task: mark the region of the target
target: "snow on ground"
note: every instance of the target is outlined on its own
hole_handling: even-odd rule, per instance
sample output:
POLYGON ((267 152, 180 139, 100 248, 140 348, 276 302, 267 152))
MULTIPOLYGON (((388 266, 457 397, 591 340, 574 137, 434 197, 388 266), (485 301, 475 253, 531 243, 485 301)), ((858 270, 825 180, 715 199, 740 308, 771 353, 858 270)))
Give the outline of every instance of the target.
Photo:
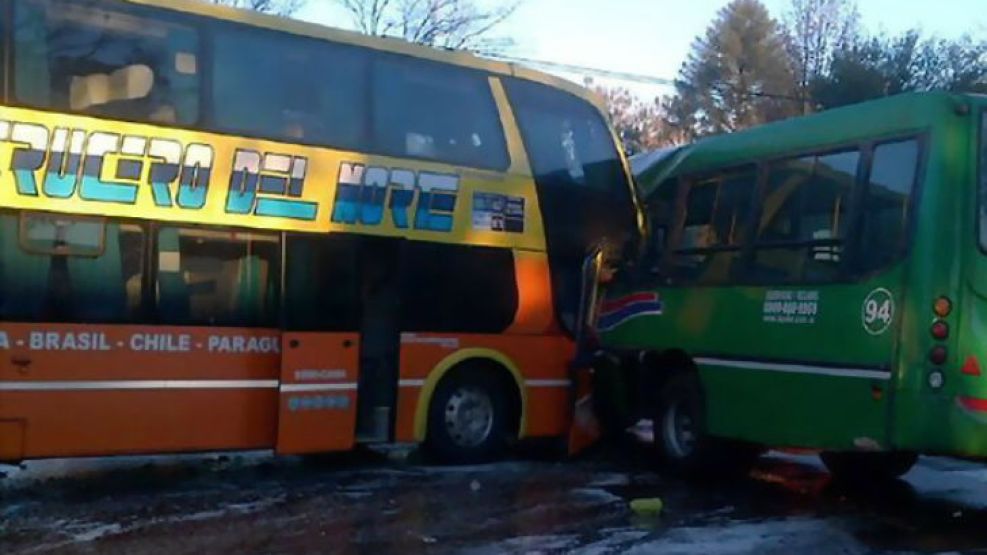
POLYGON ((833 553, 841 554, 966 552, 987 549, 987 469, 978 464, 928 457, 893 490, 860 494, 835 488, 817 458, 774 454, 763 459, 749 479, 725 484, 690 484, 656 473, 648 460, 621 453, 576 461, 558 462, 516 461, 484 466, 424 467, 387 457, 372 459, 331 459, 323 464, 254 453, 234 456, 150 457, 30 463, 24 468, 5 467, 8 477, 0 481, 0 554, 52 553, 198 554, 215 552, 322 553, 330 544, 348 552, 416 554, 465 553, 475 555, 573 553, 577 555, 645 554, 702 555, 833 553), (662 497, 667 511, 660 517, 636 515, 628 506, 635 497, 662 497))

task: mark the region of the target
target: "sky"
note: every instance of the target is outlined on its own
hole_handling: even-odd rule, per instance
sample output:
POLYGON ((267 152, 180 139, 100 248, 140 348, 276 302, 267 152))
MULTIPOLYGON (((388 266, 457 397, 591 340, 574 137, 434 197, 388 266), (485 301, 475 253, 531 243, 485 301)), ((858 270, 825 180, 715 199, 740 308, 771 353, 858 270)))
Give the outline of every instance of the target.
MULTIPOLYGON (((525 0, 516 14, 495 31, 496 35, 512 38, 515 44, 507 53, 514 56, 666 78, 675 77, 695 38, 702 34, 728 0, 525 0)), ((987 34, 987 0, 858 0, 864 28, 869 31, 886 31, 894 33, 917 27, 927 33, 945 37, 955 37, 966 33, 987 34)), ((316 0, 299 15, 303 18, 336 26, 347 26, 346 14, 326 6, 333 0, 316 0)), ((762 0, 775 18, 780 19, 788 8, 791 0, 762 0)), ((656 96, 669 93, 668 88, 632 85, 631 89, 643 96, 656 96)), ((570 79, 581 81, 580 75, 562 74, 570 79)), ((603 80, 608 84, 629 84, 603 80)))

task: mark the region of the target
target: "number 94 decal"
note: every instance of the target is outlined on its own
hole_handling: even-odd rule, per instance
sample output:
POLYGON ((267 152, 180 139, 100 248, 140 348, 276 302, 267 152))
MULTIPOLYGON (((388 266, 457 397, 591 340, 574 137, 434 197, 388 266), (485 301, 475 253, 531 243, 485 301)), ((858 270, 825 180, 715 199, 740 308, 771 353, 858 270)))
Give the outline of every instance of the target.
POLYGON ((875 336, 884 334, 891 326, 894 320, 895 310, 895 303, 893 294, 887 289, 881 288, 873 291, 868 295, 864 301, 862 308, 862 322, 865 329, 868 333, 875 336))

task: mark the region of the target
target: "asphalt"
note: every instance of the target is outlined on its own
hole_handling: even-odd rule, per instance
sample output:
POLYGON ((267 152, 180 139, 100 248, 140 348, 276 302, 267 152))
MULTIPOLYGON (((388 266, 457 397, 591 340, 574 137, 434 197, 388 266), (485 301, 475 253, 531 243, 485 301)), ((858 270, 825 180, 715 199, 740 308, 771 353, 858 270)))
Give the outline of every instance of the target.
POLYGON ((510 461, 476 467, 435 467, 418 463, 413 452, 361 452, 313 459, 279 458, 266 453, 34 462, 22 468, 0 467, 0 553, 200 554, 215 553, 469 554, 536 553, 788 554, 793 553, 987 553, 987 468, 977 463, 927 458, 901 482, 851 490, 834 483, 814 457, 772 454, 762 459, 750 476, 713 483, 688 482, 662 474, 642 448, 601 448, 576 460, 557 458, 551 450, 522 453, 510 461), (629 507, 632 500, 660 498, 666 508, 660 516, 638 514, 629 507))

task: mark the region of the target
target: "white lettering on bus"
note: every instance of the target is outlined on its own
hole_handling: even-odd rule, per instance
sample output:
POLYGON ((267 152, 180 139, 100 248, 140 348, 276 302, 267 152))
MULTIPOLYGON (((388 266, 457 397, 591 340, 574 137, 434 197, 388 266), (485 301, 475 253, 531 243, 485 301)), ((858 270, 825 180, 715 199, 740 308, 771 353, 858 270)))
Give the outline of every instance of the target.
POLYGON ((67 332, 63 333, 55 332, 31 332, 29 336, 29 348, 36 351, 40 350, 55 351, 108 351, 112 350, 107 340, 105 333, 93 332, 67 332))
POLYGON ((214 335, 209 337, 207 345, 208 351, 214 353, 250 353, 275 354, 280 352, 279 345, 279 339, 275 337, 258 337, 226 336, 214 335))
POLYGON ((130 340, 130 347, 132 351, 147 352, 191 352, 191 337, 186 334, 175 335, 169 334, 134 334, 130 340))

